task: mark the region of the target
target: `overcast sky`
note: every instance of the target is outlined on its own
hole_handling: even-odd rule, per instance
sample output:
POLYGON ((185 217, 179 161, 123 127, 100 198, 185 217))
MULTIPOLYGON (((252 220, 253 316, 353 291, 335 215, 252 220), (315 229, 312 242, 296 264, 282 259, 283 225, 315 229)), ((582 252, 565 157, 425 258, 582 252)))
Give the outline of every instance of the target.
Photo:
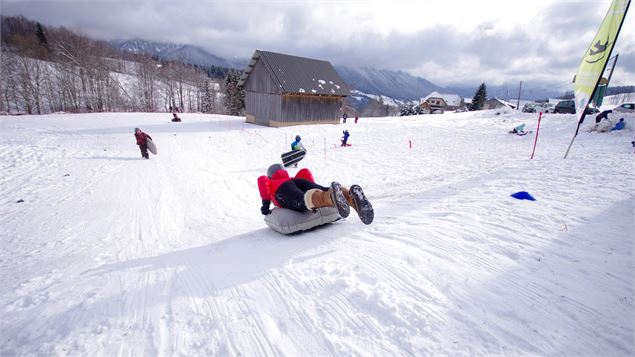
MULTIPOLYGON (((589 45, 610 5, 611 0, 478 0, 403 1, 397 0, 373 1, 230 1, 184 0, 131 1, 1 0, 2 15, 21 15, 49 26, 66 26, 98 39, 142 39, 196 45, 224 58, 249 58, 255 49, 259 49, 327 60, 335 64, 355 67, 366 66, 407 71, 443 86, 485 82, 489 84, 518 83, 549 83, 567 89, 583 55, 589 45)), ((612 85, 635 84, 635 21, 630 8, 614 53, 620 53, 617 70, 612 79, 612 85)))

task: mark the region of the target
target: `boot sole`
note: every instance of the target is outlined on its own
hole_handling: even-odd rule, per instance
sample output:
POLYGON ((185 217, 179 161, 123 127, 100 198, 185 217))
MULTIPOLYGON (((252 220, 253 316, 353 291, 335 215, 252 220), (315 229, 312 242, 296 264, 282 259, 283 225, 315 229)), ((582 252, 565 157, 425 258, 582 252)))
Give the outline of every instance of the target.
POLYGON ((339 215, 343 218, 349 217, 350 212, 350 208, 347 201, 340 184, 336 182, 332 182, 330 187, 331 189, 331 197, 338 211, 339 215))
POLYGON ((370 202, 366 197, 362 189, 359 185, 352 185, 349 190, 349 193, 354 201, 357 208, 357 212, 361 221, 367 225, 372 223, 374 219, 374 210, 370 202))

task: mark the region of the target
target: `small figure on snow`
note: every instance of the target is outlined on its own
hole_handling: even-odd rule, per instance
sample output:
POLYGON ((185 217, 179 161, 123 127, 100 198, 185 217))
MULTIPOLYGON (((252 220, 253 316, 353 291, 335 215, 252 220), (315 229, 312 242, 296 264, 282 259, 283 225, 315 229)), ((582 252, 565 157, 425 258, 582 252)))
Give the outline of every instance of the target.
POLYGON ((524 123, 515 127, 510 131, 508 132, 511 134, 515 134, 519 136, 523 136, 529 133, 525 131, 524 130, 525 125, 524 123))
POLYGON ((620 118, 619 120, 611 130, 612 131, 620 130, 624 129, 625 125, 624 118, 620 118))
POLYGON ((260 176, 257 181, 262 201, 261 214, 266 215, 271 213, 270 206, 271 202, 278 207, 289 209, 299 212, 306 212, 324 207, 332 207, 337 209, 340 216, 345 218, 350 214, 350 206, 356 211, 361 221, 365 224, 371 224, 374 218, 374 211, 371 204, 366 197, 360 185, 353 185, 348 189, 336 182, 332 182, 329 188, 316 184, 311 172, 306 168, 301 169, 292 179, 281 164, 272 164, 267 171, 267 175, 260 176))
POLYGON ((354 121, 355 124, 357 124, 358 120, 359 119, 357 115, 356 114, 354 121))
POLYGON ((150 136, 142 131, 138 128, 135 128, 135 132, 134 134, 136 138, 136 142, 139 147, 141 152, 142 158, 147 159, 149 159, 149 156, 147 144, 147 139, 152 140, 151 136, 150 136))
POLYGON ((295 141, 291 143, 291 150, 306 150, 302 143, 301 142, 301 138, 298 134, 297 136, 296 134, 295 141))
POLYGON ((608 109, 610 110, 605 110, 600 113, 596 116, 596 123, 598 123, 603 119, 608 117, 609 115, 609 114, 613 113, 613 110, 608 109))
MULTIPOLYGON (((605 129, 605 127, 610 121, 609 115, 610 115, 614 112, 611 110, 605 110, 598 114, 595 119, 595 123, 589 130, 589 132, 596 131, 600 132, 599 128, 605 129), (605 123, 601 124, 600 124, 604 119, 605 123)), ((608 130, 604 130, 602 131, 606 131, 608 130)), ((610 123, 609 126, 610 128, 610 123)))
POLYGON ((173 114, 173 117, 171 121, 174 122, 180 122, 182 121, 180 117, 178 117, 178 116, 175 112, 171 114, 173 114))
POLYGON ((346 113, 344 113, 342 117, 343 119, 343 123, 346 123, 347 117, 348 119, 348 114, 346 113))
POLYGON ((348 131, 349 130, 344 130, 343 133, 343 137, 341 142, 342 142, 341 146, 349 146, 349 144, 347 144, 347 141, 350 135, 348 131))

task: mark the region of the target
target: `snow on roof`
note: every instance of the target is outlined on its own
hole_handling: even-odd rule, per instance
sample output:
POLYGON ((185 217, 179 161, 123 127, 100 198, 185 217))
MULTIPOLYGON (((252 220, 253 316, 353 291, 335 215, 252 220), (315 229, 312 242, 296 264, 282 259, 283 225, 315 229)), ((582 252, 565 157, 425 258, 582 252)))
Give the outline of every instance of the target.
POLYGON ((504 104, 510 107, 515 108, 516 106, 516 105, 511 103, 498 98, 495 98, 495 99, 504 104))
POLYGON ((429 94, 421 100, 424 101, 428 101, 426 100, 433 97, 436 98, 441 98, 445 101, 447 105, 452 106, 460 106, 462 98, 459 95, 455 94, 443 94, 436 91, 433 91, 433 92, 429 94))

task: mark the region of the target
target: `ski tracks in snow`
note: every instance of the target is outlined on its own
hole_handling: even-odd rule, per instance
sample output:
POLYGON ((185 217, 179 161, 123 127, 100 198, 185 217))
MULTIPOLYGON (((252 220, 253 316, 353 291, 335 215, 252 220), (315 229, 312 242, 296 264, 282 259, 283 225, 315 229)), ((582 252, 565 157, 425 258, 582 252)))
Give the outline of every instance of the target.
MULTIPOLYGON (((1 355, 188 355, 278 355, 599 354, 627 355, 633 353, 633 312, 632 191, 624 190, 614 179, 630 176, 629 156, 613 154, 582 137, 574 155, 594 154, 593 159, 563 160, 549 159, 567 141, 548 132, 563 125, 545 120, 545 148, 534 162, 522 159, 529 144, 506 134, 504 118, 491 129, 490 118, 467 119, 471 124, 447 129, 444 122, 412 119, 404 123, 415 145, 408 150, 401 126, 383 119, 355 127, 355 145, 347 150, 312 150, 304 162, 321 182, 360 183, 376 209, 375 223, 365 227, 353 213, 345 220, 295 236, 282 236, 264 227, 254 180, 279 158, 282 138, 295 136, 297 129, 252 128, 231 118, 203 116, 186 125, 158 124, 155 114, 116 114, 104 123, 85 123, 82 116, 54 119, 56 130, 28 131, 2 143, 2 192, 26 199, 22 204, 9 197, 2 207, 2 287, 0 298, 1 355), (131 118, 146 124, 161 153, 144 162, 133 142, 131 118), (521 189, 532 193, 538 201, 518 201, 508 196, 521 189)), ((339 137, 341 127, 307 127, 302 139, 320 146, 323 137, 339 137)), ((41 127, 35 119, 22 118, 26 126, 41 127)))

